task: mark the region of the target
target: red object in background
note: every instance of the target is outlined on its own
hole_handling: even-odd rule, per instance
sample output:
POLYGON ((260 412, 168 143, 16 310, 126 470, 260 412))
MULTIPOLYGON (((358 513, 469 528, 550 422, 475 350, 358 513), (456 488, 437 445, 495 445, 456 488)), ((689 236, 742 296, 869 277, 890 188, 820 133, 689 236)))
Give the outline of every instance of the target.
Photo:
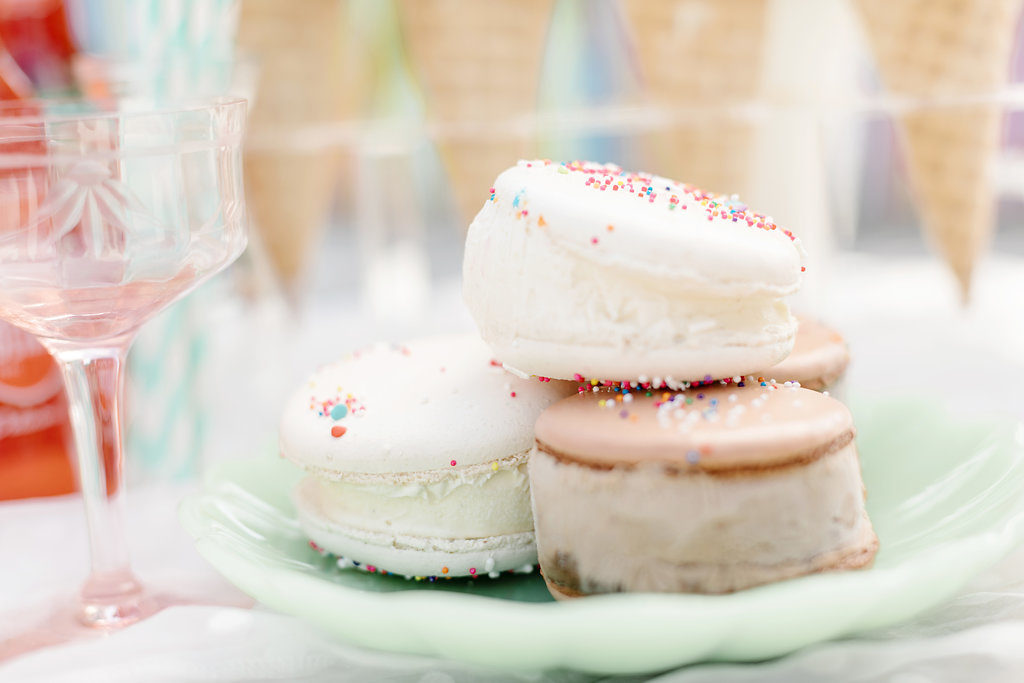
POLYGON ((33 96, 33 88, 27 77, 21 70, 1 42, 0 45, 0 100, 26 99, 33 96))
MULTIPOLYGON (((72 445, 66 402, 59 370, 50 355, 31 335, 0 321, 0 500, 71 493, 75 488, 75 479, 71 461, 72 445)), ((33 96, 31 83, 0 43, 0 100, 17 100, 33 96)), ((0 221, 0 231, 18 227, 22 206, 12 213, 7 205, 7 214, 0 221)), ((39 143, 27 141, 5 146, 4 152, 34 151, 39 143)), ((34 113, 35 106, 26 104, 24 113, 34 113)), ((13 172, 0 172, 0 176, 18 175, 13 172)))
MULTIPOLYGON (((0 500, 70 493, 76 489, 72 464, 73 443, 59 367, 44 348, 32 336, 0 321, 0 500)), ((72 86, 72 59, 75 52, 62 0, 0 0, 0 100, 25 100, 32 97, 36 88, 61 91, 72 86)), ((7 181, 0 195, 0 232, 20 229, 46 195, 48 179, 44 169, 0 169, 0 181, 7 181)), ((115 423, 111 410, 115 387, 100 387, 97 426, 104 431, 107 495, 117 492, 112 446, 115 423)), ((0 152, 40 152, 46 147, 42 141, 29 134, 30 123, 18 129, 18 140, 6 142, 0 136, 0 152)), ((38 113, 38 105, 27 102, 5 110, 8 115, 29 115, 38 113)))
POLYGON ((59 370, 48 352, 30 335, 0 321, 0 500, 6 499, 65 494, 76 489, 71 462, 71 438, 66 404, 59 370))
POLYGON ((75 50, 65 12, 63 0, 0 0, 0 37, 7 51, 30 81, 41 89, 54 91, 65 90, 73 84, 72 60, 75 50))
MULTIPOLYGON (((76 488, 71 461, 71 441, 66 402, 58 368, 46 350, 32 336, 0 321, 0 500, 71 493, 76 488)), ((32 95, 32 86, 0 43, 0 100, 23 99, 32 95)), ((8 213, 0 223, 0 231, 5 227, 16 228, 20 213, 20 206, 15 216, 8 213)), ((38 143, 27 142, 9 146, 5 151, 29 151, 38 143)), ((35 108, 26 104, 30 112, 35 108)))
MULTIPOLYGON (((0 320, 0 500, 71 493, 76 489, 72 460, 74 453, 66 399, 58 366, 42 345, 30 335, 0 320)), ((45 168, 0 168, 0 233, 22 229, 32 218, 48 192, 49 177, 45 168)), ((0 43, 0 100, 7 100, 5 115, 28 117, 40 113, 38 104, 31 101, 19 102, 32 96, 32 86, 7 52, 5 44, 0 43)), ((116 386, 102 386, 96 407, 98 427, 104 431, 106 485, 108 496, 116 493, 117 483, 113 449, 115 421, 111 412, 116 386)), ((41 125, 25 122, 16 127, 16 139, 9 140, 0 135, 0 153, 38 153, 45 150, 41 125)), ((10 27, 4 13, 17 3, 0 0, 0 34, 10 27)), ((40 6, 53 3, 28 2, 19 4, 40 6)))

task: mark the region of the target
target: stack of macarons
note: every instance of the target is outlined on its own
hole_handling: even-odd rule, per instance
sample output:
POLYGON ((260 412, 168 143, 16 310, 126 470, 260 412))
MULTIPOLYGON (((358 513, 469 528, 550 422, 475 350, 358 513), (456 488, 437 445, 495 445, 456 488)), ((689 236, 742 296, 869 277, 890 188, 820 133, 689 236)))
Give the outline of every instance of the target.
POLYGON ((538 560, 553 596, 563 597, 622 591, 726 592, 812 572, 866 566, 878 545, 867 518, 850 412, 826 392, 837 384, 849 359, 843 339, 814 321, 793 317, 784 298, 798 289, 803 268, 798 239, 734 198, 714 196, 671 180, 586 162, 523 161, 498 176, 467 236, 464 266, 464 298, 481 336, 446 337, 375 347, 318 370, 289 401, 281 425, 281 453, 310 473, 295 491, 300 523, 315 548, 335 556, 342 567, 429 580, 527 570, 538 560))
POLYGON ((665 178, 626 172, 612 165, 524 161, 500 175, 467 235, 463 295, 484 339, 509 370, 523 376, 578 381, 579 393, 548 408, 538 419, 529 470, 539 563, 552 594, 559 597, 626 591, 728 592, 813 572, 863 567, 872 561, 878 544, 866 513, 852 418, 846 406, 824 392, 840 378, 849 357, 840 337, 810 319, 797 322, 784 299, 801 285, 802 254, 796 237, 734 198, 718 197, 665 178))

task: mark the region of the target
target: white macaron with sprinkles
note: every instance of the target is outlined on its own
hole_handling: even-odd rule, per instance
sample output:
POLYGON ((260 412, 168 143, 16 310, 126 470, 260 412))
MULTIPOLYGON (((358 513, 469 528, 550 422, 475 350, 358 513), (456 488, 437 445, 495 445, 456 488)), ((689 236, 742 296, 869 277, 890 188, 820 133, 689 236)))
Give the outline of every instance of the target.
POLYGON ((508 368, 527 375, 567 379, 577 376, 615 381, 672 378, 678 381, 745 375, 779 363, 793 348, 796 323, 784 299, 801 285, 802 253, 797 238, 767 216, 748 208, 738 198, 712 195, 680 182, 648 174, 627 172, 611 164, 539 161, 521 161, 498 176, 467 234, 463 270, 464 300, 484 339, 508 368))
POLYGON ((533 422, 548 405, 577 391, 572 383, 519 378, 504 370, 481 340, 468 335, 422 339, 403 345, 378 345, 320 369, 287 402, 280 428, 280 453, 309 472, 294 491, 301 527, 316 547, 339 557, 339 565, 418 578, 492 575, 534 564, 536 555, 526 464, 533 442, 533 422))

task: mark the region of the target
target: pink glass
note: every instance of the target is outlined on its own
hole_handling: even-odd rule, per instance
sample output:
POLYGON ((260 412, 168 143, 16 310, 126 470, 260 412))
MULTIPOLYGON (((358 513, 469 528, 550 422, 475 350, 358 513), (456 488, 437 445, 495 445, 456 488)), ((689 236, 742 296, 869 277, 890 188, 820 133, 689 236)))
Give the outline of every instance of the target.
MULTIPOLYGON (((121 424, 125 355, 137 331, 146 320, 237 259, 246 244, 241 148, 246 106, 243 99, 220 99, 172 109, 130 107, 124 102, 37 101, 0 103, 0 318, 36 335, 59 362, 66 387, 77 454, 77 469, 87 520, 92 568, 74 611, 78 622, 101 630, 129 625, 178 600, 146 591, 130 569, 122 524, 124 484, 121 424)), ((62 638, 52 626, 49 636, 26 637, 19 643, 0 643, 0 656, 62 638)))

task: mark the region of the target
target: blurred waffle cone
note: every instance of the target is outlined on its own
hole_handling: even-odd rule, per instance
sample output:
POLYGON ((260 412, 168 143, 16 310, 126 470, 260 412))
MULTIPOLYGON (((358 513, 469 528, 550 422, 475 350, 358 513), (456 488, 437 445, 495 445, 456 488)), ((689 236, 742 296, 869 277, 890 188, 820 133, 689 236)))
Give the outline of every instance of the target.
POLYGON ((662 168, 656 170, 678 179, 718 193, 748 193, 751 183, 749 158, 756 142, 754 124, 742 119, 730 106, 752 101, 761 95, 769 0, 620 0, 623 14, 632 34, 634 49, 649 96, 654 103, 682 116, 664 133, 655 134, 649 142, 662 168))
POLYGON ((248 153, 245 162, 247 201, 263 246, 278 276, 287 288, 293 286, 304 270, 308 256, 320 237, 321 231, 331 204, 338 171, 339 153, 335 150, 292 153, 283 150, 248 153))
POLYGON ((513 122, 535 113, 544 47, 554 0, 492 0, 486 3, 457 0, 400 0, 398 7, 405 48, 425 98, 428 117, 440 130, 438 149, 450 178, 457 207, 467 225, 483 204, 493 178, 521 158, 535 157, 535 139, 511 129, 513 122))
MULTIPOLYGON (((911 98, 949 98, 997 94, 1007 83, 1020 0, 905 0, 895 3, 884 0, 856 0, 882 81, 890 93, 911 98)), ((898 123, 902 133, 909 179, 914 190, 924 231, 957 277, 965 301, 969 293, 974 265, 989 243, 994 224, 994 188, 993 167, 1000 142, 1002 108, 996 103, 964 104, 928 105, 901 116, 898 123)))
POLYGON ((346 3, 339 0, 303 0, 300 10, 295 4, 276 0, 247 0, 241 4, 238 37, 240 51, 257 55, 259 72, 257 93, 249 115, 249 138, 253 143, 246 149, 245 166, 247 201, 257 233, 273 266, 286 288, 292 288, 303 270, 308 256, 319 237, 335 194, 341 157, 339 149, 327 147, 297 149, 286 141, 303 129, 337 122, 353 115, 359 106, 363 90, 353 81, 351 62, 345 56, 344 28, 346 3))

